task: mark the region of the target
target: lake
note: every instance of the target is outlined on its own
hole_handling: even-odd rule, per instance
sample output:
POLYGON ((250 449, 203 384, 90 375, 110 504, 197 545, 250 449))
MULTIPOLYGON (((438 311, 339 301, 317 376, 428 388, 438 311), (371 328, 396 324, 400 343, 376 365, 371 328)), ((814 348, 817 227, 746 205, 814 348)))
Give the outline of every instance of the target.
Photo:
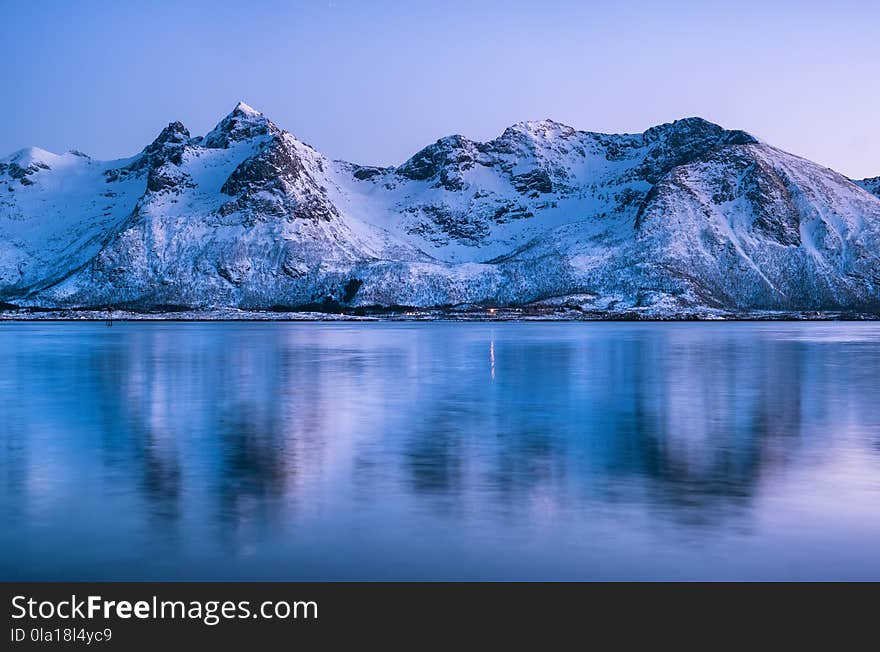
POLYGON ((0 323, 0 580, 250 579, 480 579, 484 580, 665 579, 880 579, 880 323, 124 323, 0 323))

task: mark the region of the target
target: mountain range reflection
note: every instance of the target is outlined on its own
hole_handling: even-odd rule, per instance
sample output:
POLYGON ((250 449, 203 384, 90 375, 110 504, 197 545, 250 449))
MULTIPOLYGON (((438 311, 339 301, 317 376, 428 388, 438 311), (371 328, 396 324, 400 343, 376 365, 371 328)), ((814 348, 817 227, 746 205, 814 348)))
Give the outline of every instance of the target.
MULTIPOLYGON (((1 513, 17 530, 0 538, 6 552, 3 575, 16 577, 35 553, 24 537, 52 534, 70 510, 82 512, 97 533, 79 532, 81 542, 125 540, 137 550, 154 544, 172 558, 151 570, 150 553, 140 553, 145 570, 131 569, 132 576, 185 575, 173 557, 266 559, 298 577, 311 553, 296 546, 327 540, 344 555, 347 540, 375 547, 371 563, 391 563, 395 546, 415 545, 417 532, 465 530, 490 552, 510 529, 544 523, 590 533, 637 512, 659 527, 671 525, 697 534, 751 527, 762 499, 788 474, 842 454, 858 455, 862 465, 880 471, 880 421, 875 406, 880 377, 880 327, 840 326, 861 331, 854 340, 811 341, 808 325, 436 324, 425 325, 213 324, 120 324, 111 330, 88 324, 4 326, 0 351, 3 395, 17 398, 2 405, 1 513)), ((88 577, 101 561, 85 554, 65 570, 88 577)))

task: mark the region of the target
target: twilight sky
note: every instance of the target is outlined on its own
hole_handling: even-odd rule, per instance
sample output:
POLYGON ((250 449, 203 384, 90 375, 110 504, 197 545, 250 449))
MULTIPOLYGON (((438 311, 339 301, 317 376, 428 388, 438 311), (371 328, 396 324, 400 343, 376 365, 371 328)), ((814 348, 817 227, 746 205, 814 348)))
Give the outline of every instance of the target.
POLYGON ((194 135, 205 133, 241 99, 329 156, 367 164, 397 164, 440 136, 456 133, 484 141, 518 120, 551 118, 588 131, 638 132, 662 122, 696 114, 730 128, 742 128, 777 146, 857 177, 880 175, 880 3, 873 0, 728 1, 605 2, 492 0, 401 2, 360 0, 131 2, 80 0, 73 2, 0 2, 0 48, 4 95, 0 136, 0 157, 32 144, 57 152, 78 148, 99 159, 136 154, 171 120, 181 120, 194 135))

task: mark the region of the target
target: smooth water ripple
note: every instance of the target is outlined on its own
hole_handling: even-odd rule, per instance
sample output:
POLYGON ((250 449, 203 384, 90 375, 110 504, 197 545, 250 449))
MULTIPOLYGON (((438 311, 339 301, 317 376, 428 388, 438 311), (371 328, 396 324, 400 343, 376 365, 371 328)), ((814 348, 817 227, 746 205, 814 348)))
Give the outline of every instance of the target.
POLYGON ((0 323, 0 579, 880 579, 880 324, 862 323, 154 323, 0 323))

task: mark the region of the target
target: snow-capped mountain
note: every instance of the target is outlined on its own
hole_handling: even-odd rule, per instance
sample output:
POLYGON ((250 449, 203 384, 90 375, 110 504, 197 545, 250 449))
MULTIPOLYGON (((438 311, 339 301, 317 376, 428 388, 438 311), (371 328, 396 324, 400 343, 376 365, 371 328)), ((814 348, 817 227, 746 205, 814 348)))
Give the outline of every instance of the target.
POLYGON ((830 170, 764 144, 745 132, 727 130, 695 117, 652 128, 641 134, 611 135, 579 131, 552 121, 518 123, 490 142, 475 142, 458 135, 442 138, 397 167, 381 168, 330 160, 242 102, 207 135, 194 138, 180 122, 170 123, 144 151, 128 159, 100 163, 78 152, 58 155, 32 148, 0 160, 0 301, 21 306, 72 308, 113 306, 140 309, 165 307, 274 309, 319 304, 330 306, 383 306, 516 305, 539 301, 575 304, 591 311, 640 310, 659 315, 705 309, 748 310, 856 310, 880 313, 880 202, 877 179, 855 183, 830 170))

